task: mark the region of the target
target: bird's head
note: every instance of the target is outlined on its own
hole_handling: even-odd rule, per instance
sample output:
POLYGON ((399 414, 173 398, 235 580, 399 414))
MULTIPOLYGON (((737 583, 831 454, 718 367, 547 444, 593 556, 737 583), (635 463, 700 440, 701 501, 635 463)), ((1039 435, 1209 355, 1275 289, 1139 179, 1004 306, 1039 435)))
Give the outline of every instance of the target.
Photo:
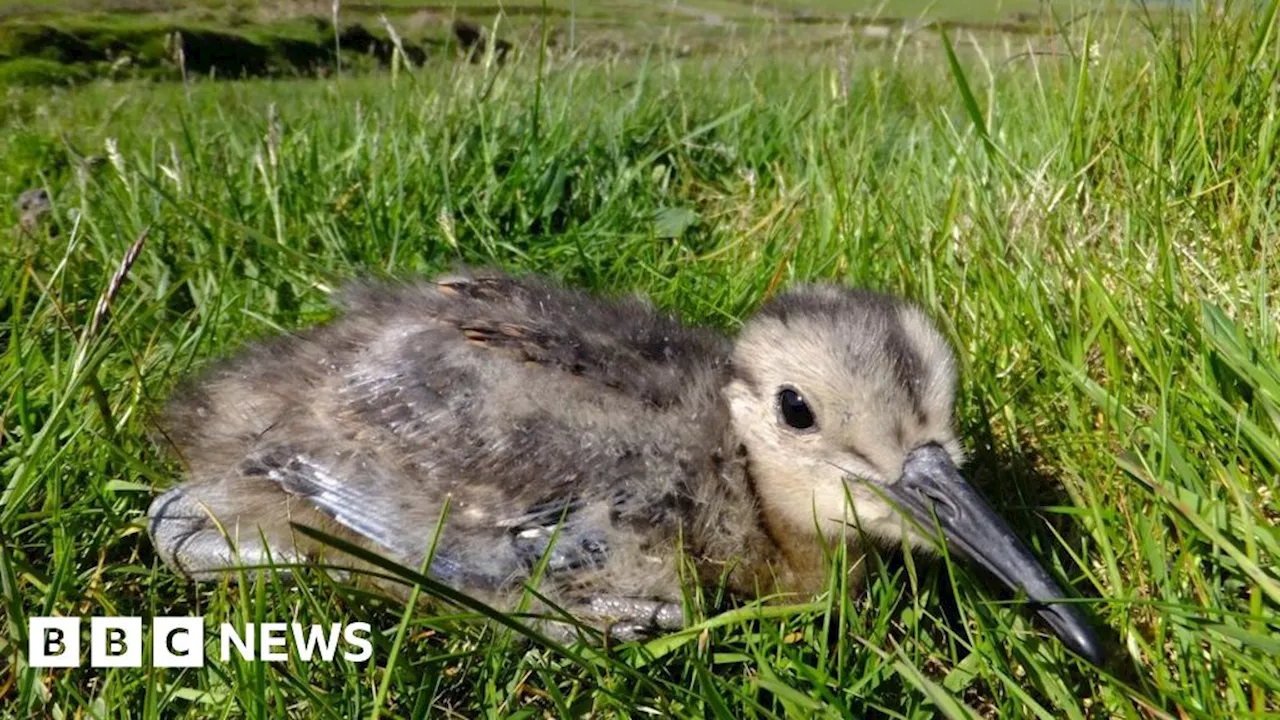
POLYGON ((956 371, 951 348, 923 311, 904 301, 878 293, 822 285, 799 288, 772 299, 746 324, 734 347, 732 379, 724 389, 736 433, 746 449, 750 470, 764 514, 772 526, 785 528, 788 535, 866 536, 928 549, 944 542, 949 550, 975 560, 1012 588, 1024 590, 1031 600, 1042 604, 1041 613, 1072 650, 1096 662, 1102 653, 1097 640, 1079 612, 1068 604, 1044 604, 1065 595, 1010 529, 958 472, 964 456, 952 422, 956 371))

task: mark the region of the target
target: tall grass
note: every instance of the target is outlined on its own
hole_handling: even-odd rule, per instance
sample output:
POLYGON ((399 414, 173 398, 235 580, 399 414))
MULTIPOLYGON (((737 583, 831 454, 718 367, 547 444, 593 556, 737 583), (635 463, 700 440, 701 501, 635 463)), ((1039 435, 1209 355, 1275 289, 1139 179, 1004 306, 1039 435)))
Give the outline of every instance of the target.
POLYGON ((15 716, 551 716, 1259 717, 1280 712, 1280 497, 1280 342, 1277 337, 1280 70, 1275 1, 1251 14, 1072 24, 1052 54, 993 46, 906 45, 869 53, 842 46, 756 58, 748 48, 681 60, 655 53, 639 61, 481 67, 432 65, 379 78, 300 82, 91 86, 68 92, 9 92, 0 108, 0 190, 7 197, 38 183, 53 191, 52 234, 10 232, 0 266, 0 596, 4 604, 0 712, 15 716), (431 274, 457 261, 500 264, 607 291, 641 290, 691 319, 731 329, 768 294, 793 281, 824 277, 904 293, 928 307, 957 346, 963 374, 958 421, 973 456, 966 474, 992 497, 1043 560, 1078 590, 1114 645, 1106 671, 1085 667, 968 569, 886 554, 866 591, 851 593, 834 572, 831 590, 810 605, 711 615, 693 630, 645 645, 562 652, 524 642, 470 607, 389 605, 310 572, 296 585, 265 574, 258 583, 189 587, 158 565, 140 519, 152 495, 176 481, 180 469, 148 440, 152 417, 177 379, 248 340, 323 320, 330 290, 354 274, 431 274), (222 622, 368 620, 377 631, 374 663, 221 662, 214 637, 205 669, 33 670, 23 662, 27 616, 205 614, 211 628, 222 622), (96 334, 87 331, 120 259, 145 232, 147 240, 96 334))

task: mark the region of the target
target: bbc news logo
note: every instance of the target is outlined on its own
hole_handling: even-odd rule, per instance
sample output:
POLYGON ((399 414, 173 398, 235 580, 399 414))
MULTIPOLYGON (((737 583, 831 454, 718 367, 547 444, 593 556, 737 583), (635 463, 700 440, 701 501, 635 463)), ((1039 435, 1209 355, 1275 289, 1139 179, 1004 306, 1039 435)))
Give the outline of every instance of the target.
MULTIPOLYGON (((247 623, 242 631, 229 623, 220 624, 219 647, 221 661, 228 662, 234 657, 252 661, 287 661, 291 644, 300 660, 332 662, 339 656, 350 662, 366 662, 372 657, 371 626, 367 623, 316 625, 274 622, 258 624, 247 623)), ((90 617, 89 630, 89 666, 96 668, 124 667, 137 668, 143 666, 143 651, 146 640, 142 617, 90 617)), ((155 667, 203 667, 205 660, 205 625, 202 617, 159 616, 151 619, 151 665, 155 667)), ((81 619, 77 617, 30 617, 29 622, 28 665, 39 668, 73 668, 81 666, 81 619)))

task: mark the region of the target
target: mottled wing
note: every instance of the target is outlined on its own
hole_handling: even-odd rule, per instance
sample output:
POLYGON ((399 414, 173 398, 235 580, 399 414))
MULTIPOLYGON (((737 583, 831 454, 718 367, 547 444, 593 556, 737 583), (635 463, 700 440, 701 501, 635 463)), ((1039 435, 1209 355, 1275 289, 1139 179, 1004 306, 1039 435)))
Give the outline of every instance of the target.
POLYGON ((396 520, 400 502, 395 491, 399 484, 396 478, 373 459, 357 455, 346 459, 317 457, 307 452, 276 447, 246 461, 245 473, 266 476, 292 497, 304 499, 328 515, 340 525, 382 546, 398 558, 411 559, 422 552, 421 539, 417 531, 407 531, 396 520))
POLYGON ((674 316, 658 312, 648 301, 636 295, 607 300, 531 278, 517 278, 490 270, 440 277, 436 282, 390 287, 383 285, 352 286, 345 296, 346 307, 353 313, 392 313, 410 308, 455 330, 454 340, 464 340, 520 361, 534 363, 599 385, 602 392, 611 391, 663 408, 705 400, 703 384, 727 360, 727 341, 715 332, 683 326, 674 316))
POLYGON ((687 497, 688 480, 701 471, 722 430, 716 390, 725 347, 719 335, 688 329, 639 301, 608 302, 538 282, 484 273, 400 286, 361 286, 347 294, 345 314, 313 333, 264 346, 215 370, 212 380, 177 406, 177 415, 203 428, 179 427, 174 437, 193 460, 194 475, 219 476, 220 469, 203 466, 238 455, 236 475, 266 477, 288 496, 311 504, 344 528, 385 548, 405 564, 421 563, 447 507, 447 522, 435 550, 431 572, 462 587, 500 588, 517 581, 544 559, 550 571, 601 566, 623 553, 638 553, 652 534, 668 532, 687 497), (209 416, 221 417, 221 443, 208 438, 209 416), (237 398, 255 398, 258 406, 246 411, 237 398))

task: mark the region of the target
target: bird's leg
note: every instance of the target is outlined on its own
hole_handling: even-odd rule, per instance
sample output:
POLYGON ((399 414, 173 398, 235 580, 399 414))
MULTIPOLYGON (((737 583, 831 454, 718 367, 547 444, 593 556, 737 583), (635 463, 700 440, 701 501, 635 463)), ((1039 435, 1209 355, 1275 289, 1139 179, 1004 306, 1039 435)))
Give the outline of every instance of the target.
MULTIPOLYGON (((612 641, 628 642, 642 640, 685 627, 685 618, 683 610, 679 604, 654 599, 607 595, 592 596, 584 604, 567 608, 570 613, 583 624, 597 628, 612 641)), ((541 629, 554 639, 566 643, 580 640, 589 642, 591 637, 569 623, 551 620, 544 623, 541 629)))
POLYGON ((286 564, 296 562, 296 553, 268 546, 259 534, 244 534, 236 532, 236 528, 225 529, 219 526, 207 506, 181 486, 164 493, 154 501, 148 513, 149 529, 157 550, 163 560, 189 578, 197 581, 214 580, 237 568, 281 563, 286 564))
POLYGON ((657 600, 629 597, 598 595, 591 599, 589 606, 591 613, 596 617, 607 620, 616 625, 629 624, 660 630, 674 630, 683 627, 685 621, 683 609, 679 604, 657 600))
POLYGON ((680 629, 686 624, 683 609, 679 604, 662 601, 640 598, 600 595, 591 599, 589 606, 591 614, 607 622, 607 633, 611 637, 624 642, 644 639, 669 631, 680 629))

